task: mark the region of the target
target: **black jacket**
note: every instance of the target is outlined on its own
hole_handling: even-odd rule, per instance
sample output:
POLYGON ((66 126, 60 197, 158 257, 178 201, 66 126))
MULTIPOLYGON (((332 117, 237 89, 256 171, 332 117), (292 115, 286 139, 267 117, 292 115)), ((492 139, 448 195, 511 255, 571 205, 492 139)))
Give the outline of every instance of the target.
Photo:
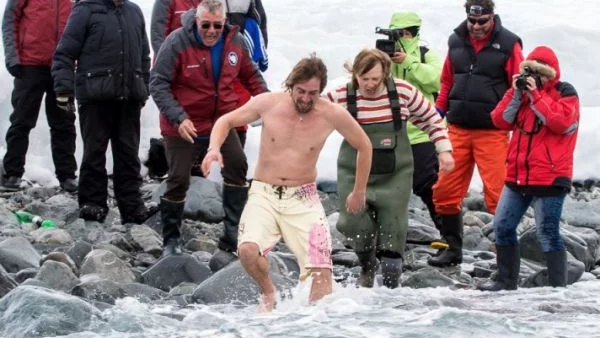
POLYGON ((447 118, 448 122, 465 128, 486 129, 495 129, 490 116, 491 112, 510 86, 505 69, 506 63, 512 53, 515 43, 522 44, 519 37, 502 26, 499 16, 496 14, 493 34, 483 49, 477 54, 469 41, 467 29, 466 20, 459 26, 449 38, 449 54, 454 70, 453 78, 454 83, 448 96, 448 113, 447 118))
POLYGON ((74 95, 79 102, 99 100, 130 100, 144 102, 148 97, 148 84, 150 63, 148 38, 146 34, 144 18, 140 8, 129 0, 124 0, 117 6, 110 0, 81 0, 74 6, 66 27, 53 58, 52 71, 55 92, 59 95, 74 95))

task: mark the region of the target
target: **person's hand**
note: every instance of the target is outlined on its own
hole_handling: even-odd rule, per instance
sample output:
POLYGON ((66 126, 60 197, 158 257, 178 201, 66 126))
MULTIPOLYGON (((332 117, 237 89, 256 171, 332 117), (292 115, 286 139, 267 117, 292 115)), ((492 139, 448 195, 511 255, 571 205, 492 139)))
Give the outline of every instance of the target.
POLYGON ((206 154, 203 160, 201 165, 201 169, 205 177, 207 177, 210 173, 210 168, 213 162, 217 161, 220 167, 222 168, 224 167, 222 155, 218 149, 209 149, 206 154))
POLYGON ((194 142, 194 138, 197 137, 197 131, 193 124, 193 122, 189 119, 184 119, 180 124, 178 128, 178 131, 181 137, 185 140, 193 144, 194 142))
POLYGON ((7 68, 10 74, 15 78, 20 78, 22 75, 22 66, 18 64, 16 65, 15 65, 8 67, 7 68))
POLYGON ((521 75, 519 74, 514 74, 512 77, 512 88, 516 91, 520 90, 519 89, 516 84, 517 78, 521 75))
POLYGON ((439 153, 438 157, 439 161, 439 168, 440 172, 447 173, 453 170, 455 165, 455 161, 454 160, 451 152, 449 151, 445 151, 440 153, 439 153))
POLYGON ((346 209, 348 213, 352 214, 356 214, 360 212, 365 208, 366 202, 366 192, 360 192, 352 191, 348 196, 346 200, 346 209))
POLYGON ((391 60, 396 63, 402 63, 405 59, 407 55, 407 54, 402 51, 396 51, 392 57, 391 55, 391 60))
POLYGON ((65 96, 57 96, 56 99, 56 104, 58 108, 65 112, 71 113, 75 113, 76 110, 73 97, 65 96))
POLYGON ((527 80, 527 85, 528 91, 532 92, 538 89, 536 81, 534 77, 533 76, 529 76, 525 79, 527 80))

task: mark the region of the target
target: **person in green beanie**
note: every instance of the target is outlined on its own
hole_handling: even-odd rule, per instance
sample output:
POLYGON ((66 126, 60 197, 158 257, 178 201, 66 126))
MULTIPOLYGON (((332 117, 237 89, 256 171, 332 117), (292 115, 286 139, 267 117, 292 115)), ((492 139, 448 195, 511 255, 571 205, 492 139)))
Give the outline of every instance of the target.
MULTIPOLYGON (((417 88, 433 104, 440 88, 440 76, 442 68, 442 60, 438 54, 424 46, 420 45, 420 30, 423 20, 414 12, 397 12, 392 15, 389 28, 402 30, 401 36, 396 42, 396 51, 392 58, 392 73, 394 77, 405 80, 417 88)), ((428 135, 409 121, 407 125, 408 138, 411 145, 414 165, 412 190, 426 205, 434 225, 439 231, 441 224, 440 218, 434 208, 432 187, 437 181, 439 168, 436 150, 428 135)))

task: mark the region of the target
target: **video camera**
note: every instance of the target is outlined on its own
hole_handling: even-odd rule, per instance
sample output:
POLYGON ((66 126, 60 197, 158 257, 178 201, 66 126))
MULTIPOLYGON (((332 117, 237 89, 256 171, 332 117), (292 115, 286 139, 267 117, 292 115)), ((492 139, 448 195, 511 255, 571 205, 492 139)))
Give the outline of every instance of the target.
POLYGON ((389 39, 376 39, 376 48, 386 53, 391 57, 395 54, 396 50, 396 42, 399 38, 403 36, 402 33, 402 29, 387 29, 376 27, 374 32, 377 34, 387 35, 389 39))
POLYGON ((533 77, 535 80, 536 85, 538 89, 542 87, 541 78, 539 74, 532 70, 528 67, 525 67, 523 71, 517 78, 515 84, 518 89, 523 90, 528 90, 528 86, 527 77, 533 77))

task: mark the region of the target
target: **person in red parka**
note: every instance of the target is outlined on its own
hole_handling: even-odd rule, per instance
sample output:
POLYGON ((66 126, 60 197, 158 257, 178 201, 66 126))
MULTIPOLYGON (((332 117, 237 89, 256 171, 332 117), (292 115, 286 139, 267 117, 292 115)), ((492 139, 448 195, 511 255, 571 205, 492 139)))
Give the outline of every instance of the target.
MULTIPOLYGON (((253 96, 269 90, 257 66, 251 59, 245 42, 237 27, 225 24, 225 6, 222 0, 203 0, 196 11, 191 10, 183 15, 183 27, 170 34, 162 45, 151 73, 150 92, 161 113, 160 127, 164 140, 169 171, 166 183, 167 187, 160 204, 161 218, 163 225, 164 255, 181 254, 179 229, 182 221, 185 198, 190 182, 190 171, 195 159, 201 154, 207 152, 209 137, 215 122, 219 117, 237 108, 239 99, 234 89, 234 82, 238 77, 253 96)), ((223 180, 223 199, 225 234, 220 239, 218 247, 223 251, 237 252, 237 233, 239 218, 247 198, 248 188, 246 178, 248 164, 237 133, 232 130, 221 149, 226 165, 222 168, 223 180)))
POLYGON ((522 217, 530 205, 533 206, 538 238, 546 259, 548 281, 551 286, 566 286, 567 278, 565 245, 559 231, 559 225, 565 196, 570 191, 573 172, 573 155, 576 143, 580 116, 578 96, 573 86, 566 82, 560 81, 560 69, 558 60, 555 54, 549 47, 539 46, 534 49, 520 66, 522 76, 517 75, 513 76, 513 84, 491 114, 494 125, 503 130, 512 130, 506 165, 507 175, 493 222, 496 240, 498 277, 495 282, 482 285, 478 289, 491 291, 506 290, 513 290, 517 288, 520 265, 519 245, 516 230, 522 217))
POLYGON ((4 14, 2 28, 6 67, 14 79, 14 88, 12 94, 12 103, 14 110, 10 117, 11 124, 6 134, 6 153, 3 160, 4 170, 2 186, 5 190, 19 190, 24 169, 30 132, 36 125, 42 100, 45 94, 45 108, 50 131, 52 156, 56 174, 62 188, 69 192, 75 192, 78 188, 75 174, 77 165, 74 155, 76 134, 75 124, 75 109, 72 101, 58 102, 53 87, 51 72, 52 57, 61 37, 71 10, 72 4, 70 0, 49 1, 45 0, 7 0, 4 14))

